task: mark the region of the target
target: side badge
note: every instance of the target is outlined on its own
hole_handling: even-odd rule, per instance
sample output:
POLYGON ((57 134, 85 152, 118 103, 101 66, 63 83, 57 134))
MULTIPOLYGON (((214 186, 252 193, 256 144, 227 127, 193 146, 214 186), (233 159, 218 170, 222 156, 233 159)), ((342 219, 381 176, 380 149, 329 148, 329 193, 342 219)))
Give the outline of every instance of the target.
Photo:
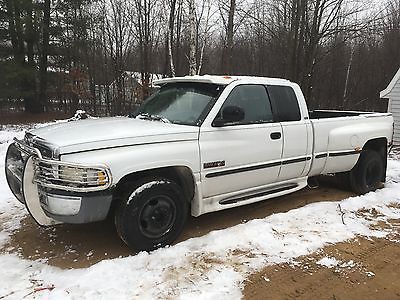
POLYGON ((211 168, 221 167, 225 166, 225 162, 223 159, 222 161, 208 162, 203 164, 204 169, 211 168))

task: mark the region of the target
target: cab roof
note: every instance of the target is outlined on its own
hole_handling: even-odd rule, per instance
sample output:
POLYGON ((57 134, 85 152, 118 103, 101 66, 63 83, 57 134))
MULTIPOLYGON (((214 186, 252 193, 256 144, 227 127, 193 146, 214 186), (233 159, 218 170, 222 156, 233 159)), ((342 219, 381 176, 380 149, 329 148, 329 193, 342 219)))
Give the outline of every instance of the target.
POLYGON ((286 85, 291 82, 285 79, 275 78, 262 77, 248 76, 231 76, 225 75, 227 76, 217 75, 197 75, 193 76, 187 76, 179 77, 165 78, 153 81, 153 85, 163 85, 167 83, 184 82, 192 82, 209 83, 221 85, 227 85, 235 81, 243 81, 247 83, 275 84, 284 84, 286 85))

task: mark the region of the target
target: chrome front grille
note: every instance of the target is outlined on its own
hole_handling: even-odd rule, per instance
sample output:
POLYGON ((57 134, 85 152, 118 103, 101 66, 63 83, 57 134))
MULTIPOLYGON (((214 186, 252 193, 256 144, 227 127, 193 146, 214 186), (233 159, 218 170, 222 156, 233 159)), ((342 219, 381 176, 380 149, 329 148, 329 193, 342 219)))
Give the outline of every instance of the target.
POLYGON ((10 178, 15 178, 16 183, 13 191, 17 198, 22 198, 22 193, 21 184, 23 176, 25 162, 28 157, 32 155, 35 168, 33 181, 39 185, 46 188, 80 192, 101 191, 110 187, 112 182, 111 172, 105 165, 90 165, 78 164, 49 159, 43 156, 41 151, 36 147, 27 144, 20 140, 14 139, 14 143, 10 147, 12 153, 7 156, 7 172, 10 178))

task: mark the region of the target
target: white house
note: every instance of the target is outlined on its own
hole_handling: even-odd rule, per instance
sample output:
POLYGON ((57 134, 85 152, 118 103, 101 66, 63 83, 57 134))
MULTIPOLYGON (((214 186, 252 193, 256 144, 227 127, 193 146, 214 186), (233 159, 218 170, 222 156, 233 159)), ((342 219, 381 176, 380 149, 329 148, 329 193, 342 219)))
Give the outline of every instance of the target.
POLYGON ((388 112, 392 113, 394 120, 394 134, 393 141, 394 145, 400 145, 400 67, 399 69, 389 84, 386 89, 380 92, 380 98, 389 98, 388 107, 388 112))

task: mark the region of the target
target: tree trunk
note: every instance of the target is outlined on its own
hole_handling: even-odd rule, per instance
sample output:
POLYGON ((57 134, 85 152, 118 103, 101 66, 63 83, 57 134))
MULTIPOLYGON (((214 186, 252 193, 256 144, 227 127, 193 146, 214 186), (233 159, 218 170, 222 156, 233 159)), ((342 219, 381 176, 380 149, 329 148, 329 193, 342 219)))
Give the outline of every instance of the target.
POLYGON ((312 82, 317 56, 317 51, 320 40, 320 32, 321 22, 325 8, 324 5, 325 1, 321 3, 321 0, 316 0, 315 5, 315 9, 313 14, 313 18, 311 26, 310 33, 309 43, 306 48, 304 62, 304 72, 302 81, 301 86, 305 95, 306 101, 311 101, 312 97, 312 82))
POLYGON ((175 77, 175 68, 173 59, 172 48, 173 38, 174 32, 175 14, 176 0, 171 0, 171 4, 169 18, 169 27, 168 31, 167 44, 168 58, 170 70, 170 75, 171 77, 175 77))
POLYGON ((200 55, 197 70, 197 75, 200 75, 202 70, 204 55, 205 49, 208 39, 208 35, 210 16, 211 7, 210 0, 208 2, 208 6, 206 18, 206 21, 203 34, 203 41, 202 46, 200 51, 200 55))
POLYGON ((42 45, 39 66, 39 98, 37 102, 37 107, 34 112, 43 112, 44 108, 44 104, 47 103, 47 77, 48 57, 49 39, 50 17, 50 8, 51 0, 45 0, 44 3, 43 16, 42 45))
POLYGON ((181 38, 183 18, 183 0, 178 0, 177 14, 176 19, 176 28, 175 33, 176 31, 175 48, 175 72, 178 76, 179 75, 183 74, 181 67, 181 38))
POLYGON ((234 20, 234 16, 236 8, 236 0, 230 0, 230 4, 228 17, 227 32, 227 40, 225 58, 225 72, 228 74, 232 74, 233 70, 233 50, 234 20))
POLYGON ((23 48, 21 49, 21 37, 18 33, 21 31, 17 29, 17 22, 16 20, 20 18, 20 13, 17 1, 11 0, 6 0, 7 13, 8 23, 8 31, 10 36, 13 52, 14 60, 16 64, 23 64, 24 61, 23 48))
POLYGON ((7 0, 6 3, 7 10, 8 28, 12 46, 14 63, 17 71, 20 74, 18 82, 21 98, 23 98, 24 102, 25 111, 32 112, 37 112, 38 105, 37 104, 36 90, 35 73, 35 63, 33 57, 33 36, 32 13, 32 1, 27 2, 27 10, 23 11, 21 0, 7 0), (22 15, 25 13, 28 16, 23 20, 22 15), (25 41, 27 44, 27 51, 25 51, 25 41), (25 59, 26 55, 28 58, 28 64, 25 59), (26 24, 21 23, 26 19, 26 24), (24 26, 26 31, 24 35, 24 26))
POLYGON ((350 75, 351 68, 354 54, 355 49, 354 45, 351 45, 350 53, 350 57, 348 63, 346 71, 346 75, 344 89, 343 95, 342 108, 345 109, 347 104, 348 98, 348 86, 350 75))
POLYGON ((196 34, 197 30, 196 29, 195 4, 194 0, 189 0, 189 11, 190 35, 189 64, 189 75, 191 76, 196 75, 196 68, 197 70, 196 63, 196 34))

